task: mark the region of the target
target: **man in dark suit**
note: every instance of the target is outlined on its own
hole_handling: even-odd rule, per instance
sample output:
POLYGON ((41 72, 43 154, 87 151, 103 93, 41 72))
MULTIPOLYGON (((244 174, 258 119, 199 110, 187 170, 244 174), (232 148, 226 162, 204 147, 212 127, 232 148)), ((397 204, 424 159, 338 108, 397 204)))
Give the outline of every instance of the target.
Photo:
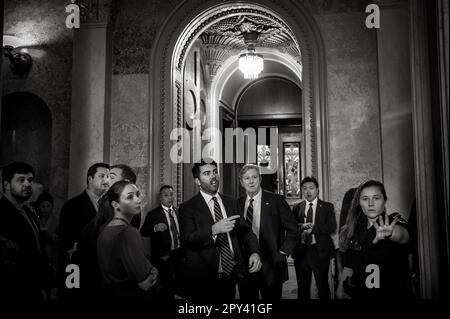
POLYGON ((260 292, 262 299, 281 299, 282 295, 282 285, 288 278, 287 258, 293 251, 299 239, 299 233, 296 221, 292 213, 288 204, 282 196, 262 190, 260 171, 258 165, 248 164, 243 166, 239 174, 241 184, 244 188, 247 195, 239 199, 240 208, 242 216, 251 227, 258 239, 261 251, 262 271, 257 274, 253 274, 240 284, 240 292, 243 299, 258 299, 260 292))
POLYGON ((32 195, 32 187, 34 175, 34 169, 29 165, 22 162, 14 162, 5 167, 2 173, 2 185, 4 194, 0 201, 0 213, 1 218, 0 225, 0 298, 25 298, 40 299, 44 297, 43 290, 49 277, 50 268, 40 243, 39 223, 36 213, 26 204, 32 195))
POLYGON ((182 248, 186 251, 183 267, 187 297, 192 298, 227 300, 234 298, 236 285, 238 278, 242 278, 248 274, 258 272, 261 267, 258 244, 255 235, 239 215, 238 205, 235 200, 218 193, 219 179, 216 162, 209 163, 203 161, 194 165, 192 171, 196 185, 200 187, 199 193, 181 205, 179 210, 181 241, 182 248), (244 259, 242 248, 248 257, 248 265, 244 259))
POLYGON ((164 185, 160 189, 159 197, 160 201, 160 205, 148 213, 140 231, 142 236, 146 237, 150 237, 151 249, 151 262, 159 271, 161 283, 161 297, 166 298, 173 299, 175 294, 180 294, 178 287, 176 286, 178 278, 181 260, 181 256, 179 229, 178 212, 173 206, 174 199, 172 186, 168 185, 164 185))
MULTIPOLYGON (((66 275, 65 270, 66 265, 71 263, 79 265, 83 262, 78 251, 78 247, 83 229, 87 224, 93 220, 98 210, 99 201, 102 195, 108 190, 110 181, 109 174, 110 165, 103 163, 97 163, 89 167, 87 174, 87 187, 82 193, 66 202, 63 206, 60 215, 60 222, 59 226, 61 250, 62 279, 63 283, 66 275)), ((88 276, 84 276, 84 284, 82 284, 82 280, 80 275, 80 288, 88 286, 92 278, 88 276)), ((63 292, 65 286, 62 286, 60 291, 63 292)), ((83 272, 80 265, 80 273, 83 272)))
POLYGON ((313 272, 317 286, 319 299, 330 299, 330 290, 328 282, 328 275, 330 260, 334 255, 335 249, 331 236, 337 229, 335 213, 333 204, 323 201, 318 198, 319 190, 319 185, 317 180, 313 177, 305 177, 301 182, 301 187, 303 195, 306 200, 294 206, 293 211, 297 219, 298 225, 301 231, 301 238, 293 255, 298 285, 298 299, 310 299, 310 290, 312 275, 313 272))

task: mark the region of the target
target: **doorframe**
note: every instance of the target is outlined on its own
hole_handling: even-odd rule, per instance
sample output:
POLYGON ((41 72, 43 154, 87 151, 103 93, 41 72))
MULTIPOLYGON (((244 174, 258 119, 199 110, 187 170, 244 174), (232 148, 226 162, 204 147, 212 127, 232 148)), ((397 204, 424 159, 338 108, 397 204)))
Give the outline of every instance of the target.
MULTIPOLYGON (((286 26, 301 49, 303 72, 303 96, 304 136, 306 170, 305 174, 316 176, 321 183, 324 200, 329 197, 328 123, 327 119, 326 70, 325 48, 320 30, 313 16, 302 4, 295 0, 259 0, 258 4, 248 1, 229 1, 225 3, 221 0, 184 0, 173 10, 163 24, 154 40, 150 60, 149 91, 149 120, 148 193, 151 201, 155 199, 160 185, 168 183, 175 187, 177 205, 182 201, 182 164, 175 164, 170 161, 170 151, 173 143, 170 139, 170 134, 173 128, 182 127, 183 105, 180 76, 186 54, 199 34, 217 20, 228 16, 246 13, 267 16, 286 26)), ((212 124, 217 128, 218 115, 217 113, 212 124)))

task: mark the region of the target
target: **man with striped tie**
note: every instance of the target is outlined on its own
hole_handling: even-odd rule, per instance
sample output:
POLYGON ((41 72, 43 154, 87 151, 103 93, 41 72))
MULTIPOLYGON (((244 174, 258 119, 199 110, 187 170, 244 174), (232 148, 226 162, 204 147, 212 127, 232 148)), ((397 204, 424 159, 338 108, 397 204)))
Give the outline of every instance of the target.
POLYGON ((282 285, 288 278, 287 258, 294 250, 299 239, 299 232, 295 218, 291 211, 289 206, 283 196, 266 191, 261 189, 261 179, 259 166, 251 164, 247 164, 242 167, 239 175, 241 184, 246 192, 246 196, 241 197, 239 201, 241 212, 246 221, 251 227, 258 239, 260 247, 262 264, 263 263, 261 272, 257 274, 252 274, 245 280, 240 283, 240 293, 243 298, 248 299, 258 299, 260 293, 262 299, 269 300, 281 299, 282 295, 282 285))
POLYGON ((258 242, 254 234, 239 214, 237 202, 233 199, 218 193, 219 183, 219 177, 216 163, 212 161, 208 163, 203 160, 193 166, 192 171, 195 182, 200 189, 199 193, 181 205, 179 211, 181 245, 185 252, 185 257, 183 267, 185 279, 185 291, 188 298, 199 299, 229 300, 234 298, 238 279, 259 271, 261 267, 258 242), (244 260, 244 255, 249 257, 247 261, 244 260), (245 252, 240 250, 245 246, 245 252))

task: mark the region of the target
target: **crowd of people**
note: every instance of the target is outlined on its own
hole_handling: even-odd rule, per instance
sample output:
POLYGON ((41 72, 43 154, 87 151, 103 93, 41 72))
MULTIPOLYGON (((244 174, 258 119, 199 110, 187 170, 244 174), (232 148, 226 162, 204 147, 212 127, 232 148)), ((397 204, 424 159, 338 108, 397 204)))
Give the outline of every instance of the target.
POLYGON ((174 188, 164 184, 159 191, 159 202, 147 215, 142 212, 143 199, 136 183, 136 175, 131 168, 123 164, 111 166, 105 163, 96 163, 89 168, 86 175, 86 187, 81 194, 70 199, 63 205, 60 214, 55 213, 53 199, 49 192, 41 193, 35 202, 30 202, 35 171, 28 163, 14 162, 4 167, 2 173, 3 195, 0 200, 0 297, 59 298, 64 299, 93 297, 147 299, 172 299, 176 298, 229 300, 235 298, 273 300, 281 299, 283 283, 288 279, 287 258, 293 257, 297 281, 299 299, 309 299, 312 276, 315 280, 319 299, 329 299, 334 288, 328 284, 330 260, 337 260, 339 284, 336 289, 336 297, 358 299, 371 298, 410 297, 408 286, 408 251, 410 236, 406 220, 398 213, 387 213, 386 208, 387 195, 383 183, 373 180, 367 181, 346 193, 338 226, 333 204, 319 198, 320 188, 316 178, 308 176, 301 181, 300 186, 304 200, 291 209, 283 196, 262 189, 260 169, 257 165, 245 164, 239 172, 239 180, 246 194, 240 198, 233 198, 218 192, 220 183, 217 164, 213 161, 202 161, 193 165, 192 173, 199 192, 178 207, 174 207, 174 188), (80 271, 77 285, 67 285, 67 265, 76 265, 80 271), (331 236, 339 233, 339 246, 334 244, 331 236))

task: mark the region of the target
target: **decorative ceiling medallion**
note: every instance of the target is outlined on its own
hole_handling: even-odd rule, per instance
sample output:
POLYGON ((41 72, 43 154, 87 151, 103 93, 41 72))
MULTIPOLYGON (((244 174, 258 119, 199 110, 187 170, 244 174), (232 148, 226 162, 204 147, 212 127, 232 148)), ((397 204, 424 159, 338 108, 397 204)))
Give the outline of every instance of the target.
POLYGON ((240 36, 247 33, 255 32, 259 34, 267 33, 271 32, 275 30, 279 30, 282 29, 278 26, 271 25, 268 20, 264 19, 264 21, 257 21, 257 20, 243 14, 238 20, 235 25, 228 29, 223 30, 224 34, 228 34, 230 33, 235 36, 240 36))

